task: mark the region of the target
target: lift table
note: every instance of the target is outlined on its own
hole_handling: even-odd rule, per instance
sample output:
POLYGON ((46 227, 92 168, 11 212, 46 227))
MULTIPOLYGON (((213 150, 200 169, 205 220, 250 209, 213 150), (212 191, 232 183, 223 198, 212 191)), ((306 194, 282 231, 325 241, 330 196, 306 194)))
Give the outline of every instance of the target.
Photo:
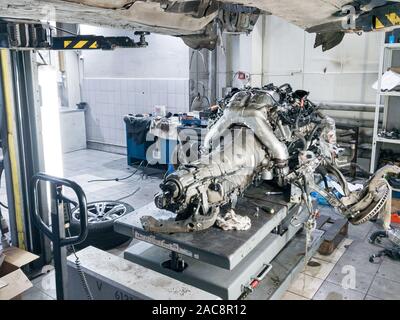
MULTIPOLYGON (((147 232, 143 230, 140 220, 141 216, 150 215, 158 219, 164 219, 172 217, 172 213, 156 208, 153 203, 146 206, 123 217, 116 222, 114 227, 116 231, 127 236, 131 236, 138 241, 124 252, 125 259, 225 299, 253 298, 268 299, 278 298, 289 284, 294 273, 299 272, 304 264, 305 246, 305 238, 300 221, 304 221, 307 217, 306 212, 300 207, 285 201, 285 195, 265 196, 269 189, 257 187, 247 191, 245 197, 239 200, 235 213, 250 217, 252 221, 252 228, 247 231, 224 231, 215 227, 201 232, 185 234, 156 234, 147 232), (291 221, 294 214, 300 212, 300 219, 291 221), (266 213, 272 209, 274 213, 266 213)), ((313 240, 307 251, 306 262, 312 256, 321 243, 323 231, 316 230, 313 235, 313 240)))

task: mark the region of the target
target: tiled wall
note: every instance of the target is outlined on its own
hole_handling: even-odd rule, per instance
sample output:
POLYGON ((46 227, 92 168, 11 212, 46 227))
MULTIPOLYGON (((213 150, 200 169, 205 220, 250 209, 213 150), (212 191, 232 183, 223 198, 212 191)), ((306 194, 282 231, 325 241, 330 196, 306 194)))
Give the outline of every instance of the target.
POLYGON ((88 78, 84 79, 83 92, 83 101, 87 102, 89 106, 86 115, 86 122, 87 138, 88 142, 94 142, 117 146, 126 146, 125 125, 123 119, 126 114, 148 113, 152 113, 155 105, 167 105, 167 110, 173 113, 182 112, 188 112, 189 108, 189 96, 188 79, 124 79, 88 78))

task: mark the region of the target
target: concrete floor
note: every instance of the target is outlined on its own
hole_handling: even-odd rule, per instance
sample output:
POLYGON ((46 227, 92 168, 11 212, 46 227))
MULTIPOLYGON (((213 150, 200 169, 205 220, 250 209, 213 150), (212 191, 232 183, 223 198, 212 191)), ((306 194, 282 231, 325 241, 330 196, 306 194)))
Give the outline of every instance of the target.
MULTIPOLYGON (((365 300, 400 299, 400 264, 384 257, 378 264, 372 264, 368 261, 370 254, 375 253, 380 249, 369 244, 367 240, 370 233, 378 229, 373 223, 368 223, 358 227, 350 226, 348 239, 343 240, 336 251, 328 258, 317 254, 313 260, 319 263, 319 267, 307 267, 292 284, 283 299, 298 300, 365 300)), ((99 179, 106 179, 118 177, 125 177, 136 169, 127 166, 125 156, 91 150, 83 150, 77 152, 66 154, 64 158, 64 176, 75 181, 81 185, 86 193, 88 201, 107 200, 115 200, 128 196, 124 201, 136 208, 140 207, 152 201, 160 183, 162 174, 152 175, 158 171, 147 169, 151 176, 139 175, 144 171, 140 170, 135 176, 120 182, 105 182, 89 183, 88 180, 99 179), (142 188, 134 196, 128 197, 138 187, 142 188)), ((32 281, 35 286, 23 295, 23 299, 55 299, 54 271, 32 281)), ((127 245, 109 251, 117 255, 121 255, 127 245)), ((335 215, 331 209, 322 207, 322 214, 335 215)))

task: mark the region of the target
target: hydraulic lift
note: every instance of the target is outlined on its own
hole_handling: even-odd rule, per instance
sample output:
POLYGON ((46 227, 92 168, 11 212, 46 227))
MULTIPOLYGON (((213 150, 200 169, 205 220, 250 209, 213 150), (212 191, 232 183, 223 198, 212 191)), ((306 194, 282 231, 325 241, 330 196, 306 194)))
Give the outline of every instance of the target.
MULTIPOLYGON (((223 231, 216 227, 200 232, 185 234, 162 234, 150 233, 143 230, 140 219, 145 214, 160 219, 170 218, 173 214, 159 209, 152 203, 117 220, 113 228, 118 232, 134 238, 132 245, 125 251, 121 264, 132 262, 134 266, 139 266, 198 289, 217 298, 233 300, 242 299, 279 299, 285 292, 296 275, 301 272, 309 260, 320 246, 323 240, 324 230, 314 230, 311 236, 311 241, 307 242, 303 224, 309 215, 301 206, 290 203, 284 195, 280 194, 266 197, 266 193, 271 192, 268 186, 252 187, 239 202, 236 208, 238 214, 250 216, 253 227, 248 231, 223 231)), ((95 299, 115 299, 115 292, 119 292, 118 297, 123 296, 133 299, 138 298, 138 292, 126 285, 126 281, 116 281, 115 276, 108 274, 98 262, 92 248, 87 248, 78 253, 95 299), (103 286, 108 290, 99 290, 99 283, 103 286)), ((74 299, 84 299, 85 295, 81 289, 75 266, 70 259, 68 268, 71 279, 69 290, 70 297, 74 299)), ((127 279, 123 271, 116 271, 122 273, 118 278, 127 279)))

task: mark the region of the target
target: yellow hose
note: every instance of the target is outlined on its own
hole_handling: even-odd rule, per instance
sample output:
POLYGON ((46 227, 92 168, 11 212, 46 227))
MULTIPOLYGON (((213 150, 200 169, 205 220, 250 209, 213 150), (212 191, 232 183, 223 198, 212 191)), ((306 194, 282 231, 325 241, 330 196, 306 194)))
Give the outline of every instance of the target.
POLYGON ((3 81, 3 86, 5 110, 7 125, 7 134, 8 148, 10 160, 12 180, 12 186, 14 203, 15 215, 19 248, 26 250, 24 232, 24 227, 21 196, 20 191, 20 185, 18 171, 16 148, 13 131, 14 132, 12 105, 12 85, 11 87, 12 80, 9 68, 10 63, 9 53, 9 49, 0 49, 1 65, 1 69, 3 81))

